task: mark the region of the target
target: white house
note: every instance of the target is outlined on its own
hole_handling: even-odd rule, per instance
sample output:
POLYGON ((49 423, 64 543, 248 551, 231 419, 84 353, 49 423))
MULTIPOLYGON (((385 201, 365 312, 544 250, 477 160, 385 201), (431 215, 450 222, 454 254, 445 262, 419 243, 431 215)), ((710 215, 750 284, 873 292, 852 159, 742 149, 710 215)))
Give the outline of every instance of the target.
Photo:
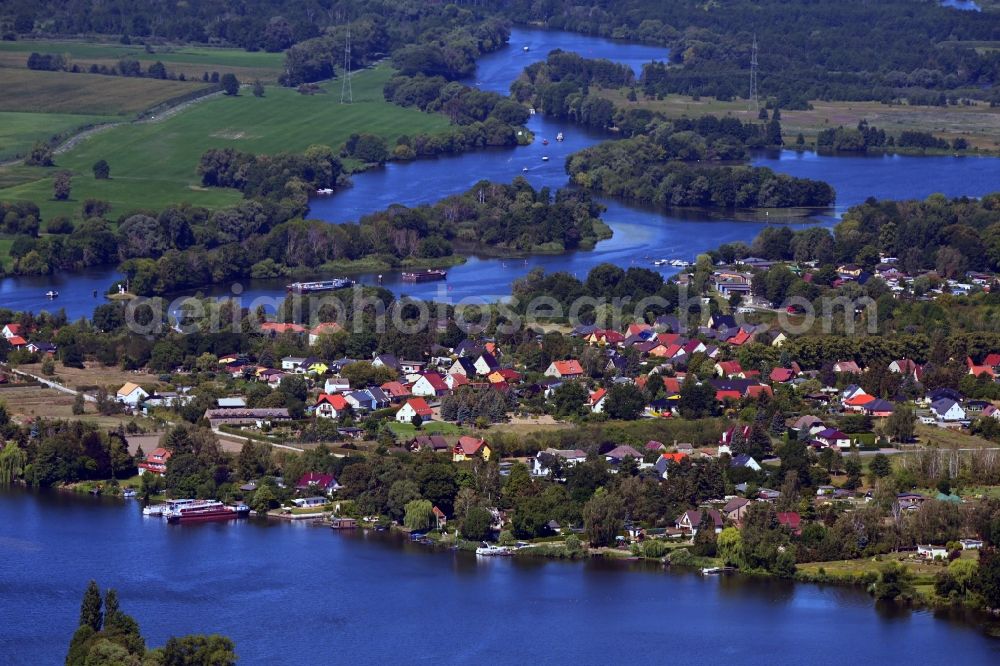
POLYGON ((930 409, 940 421, 952 422, 966 420, 966 413, 962 406, 953 400, 947 398, 943 398, 932 403, 930 409))
POLYGON ((118 389, 116 396, 116 400, 121 403, 134 407, 149 395, 142 387, 132 382, 128 382, 118 389))
POLYGON ((413 384, 411 391, 412 395, 425 397, 445 395, 449 389, 444 379, 440 374, 434 373, 427 373, 420 376, 413 384))
POLYGON ((424 422, 431 420, 433 417, 433 411, 423 398, 410 398, 397 412, 395 418, 399 423, 411 423, 415 415, 419 415, 424 422))
POLYGON ((549 448, 538 452, 532 461, 532 475, 539 477, 548 476, 557 459, 560 461, 564 468, 575 465, 586 460, 586 453, 580 449, 570 450, 561 450, 549 448))
POLYGON ((350 383, 348 379, 339 377, 326 378, 324 385, 324 392, 328 394, 341 393, 350 391, 350 383))
POLYGON ((917 555, 922 558, 931 560, 936 559, 947 559, 948 555, 947 549, 945 546, 923 545, 917 545, 917 555))
POLYGON ((293 357, 289 356, 281 358, 281 369, 287 371, 294 371, 306 360, 305 357, 293 357))

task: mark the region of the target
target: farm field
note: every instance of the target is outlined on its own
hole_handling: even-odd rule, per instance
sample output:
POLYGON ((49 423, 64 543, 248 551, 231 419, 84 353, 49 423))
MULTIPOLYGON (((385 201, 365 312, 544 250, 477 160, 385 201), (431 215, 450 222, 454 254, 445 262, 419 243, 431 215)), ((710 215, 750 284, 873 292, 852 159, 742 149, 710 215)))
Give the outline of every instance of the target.
MULTIPOLYGON (((891 134, 897 134, 906 130, 928 131, 948 140, 961 137, 966 139, 972 147, 987 151, 1000 151, 1000 110, 982 102, 966 107, 942 107, 895 105, 891 106, 875 102, 832 102, 814 101, 812 110, 781 110, 781 122, 786 144, 792 144, 797 134, 802 132, 808 144, 813 142, 820 130, 841 126, 854 127, 863 119, 891 134)), ((621 90, 603 90, 598 93, 623 108, 636 107, 661 112, 670 117, 696 117, 709 114, 721 116, 731 115, 745 122, 752 120, 745 100, 722 102, 711 98, 694 99, 686 96, 671 95, 663 100, 642 100, 630 103, 621 90)))
POLYGON ((71 132, 80 127, 114 121, 117 117, 110 115, 100 115, 16 112, 0 111, 0 160, 6 160, 26 153, 36 141, 47 140, 53 136, 71 132))
POLYGON ((118 115, 135 114, 168 100, 192 93, 206 86, 200 82, 186 82, 140 78, 115 77, 95 74, 39 71, 0 67, 0 111, 10 111, 44 113, 118 115))
MULTIPOLYGON (((433 133, 446 129, 449 121, 443 116, 395 106, 383 101, 382 87, 393 71, 386 66, 360 72, 353 78, 354 104, 339 104, 339 83, 328 82, 325 93, 306 97, 288 88, 268 87, 264 98, 255 98, 246 90, 236 97, 215 97, 161 121, 124 125, 94 134, 55 160, 58 168, 69 169, 74 175, 71 201, 52 201, 51 169, 42 178, 0 189, 0 199, 23 199, 38 202, 44 219, 57 215, 74 215, 83 200, 92 197, 112 202, 112 216, 137 208, 156 209, 184 201, 207 207, 220 207, 238 201, 241 195, 234 190, 202 189, 196 171, 201 154, 209 148, 230 148, 257 153, 299 152, 316 143, 338 148, 352 133, 365 131, 383 136, 392 144, 402 134, 433 133), (101 158, 110 162, 111 180, 97 181, 91 175, 91 166, 101 158)), ((5 176, 0 168, 0 182, 5 176)))
POLYGON ((163 62, 171 72, 187 77, 200 79, 205 72, 234 73, 240 80, 259 78, 266 82, 275 82, 283 67, 283 53, 249 52, 240 49, 224 48, 177 46, 160 46, 148 53, 144 46, 64 40, 39 40, 32 41, 0 42, 0 67, 25 67, 28 55, 32 52, 64 55, 70 64, 75 64, 86 70, 91 64, 111 66, 124 58, 138 60, 144 68, 157 61, 163 62))

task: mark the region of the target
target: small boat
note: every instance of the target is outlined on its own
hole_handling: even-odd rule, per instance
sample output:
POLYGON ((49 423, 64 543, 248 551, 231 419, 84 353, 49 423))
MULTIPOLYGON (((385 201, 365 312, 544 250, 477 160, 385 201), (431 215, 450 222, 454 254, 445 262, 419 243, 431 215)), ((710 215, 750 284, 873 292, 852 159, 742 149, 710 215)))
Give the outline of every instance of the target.
POLYGON ((529 47, 530 46, 523 46, 523 50, 524 52, 528 52, 530 50, 529 47))
POLYGON ((523 167, 522 170, 522 172, 527 172, 529 170, 528 167, 523 167))
POLYGON ((54 290, 49 290, 51 291, 46 292, 45 296, 50 299, 54 299, 58 297, 59 296, 59 292, 54 290))
POLYGON ((160 504, 156 505, 149 505, 144 507, 142 511, 143 515, 146 516, 159 517, 163 515, 164 505, 160 504))
POLYGON ((122 494, 123 498, 128 499, 134 499, 137 495, 137 491, 133 488, 125 488, 122 494))
POLYGON ((543 139, 542 142, 543 145, 549 145, 549 141, 547 139, 543 139))
POLYGON ((483 541, 481 546, 477 547, 476 551, 476 555, 489 556, 508 556, 514 554, 508 547, 489 544, 483 541))
POLYGON ((556 137, 557 142, 558 141, 562 141, 564 140, 564 136, 562 132, 559 132, 556 137))
POLYGON ((736 570, 732 567, 710 567, 706 568, 702 568, 700 572, 704 575, 713 575, 726 573, 736 570))
POLYGON ((328 195, 332 195, 334 191, 332 188, 319 188, 321 189, 317 189, 316 194, 325 196, 328 195))
POLYGON ((549 161, 549 157, 547 156, 543 156, 542 159, 542 161, 549 161))

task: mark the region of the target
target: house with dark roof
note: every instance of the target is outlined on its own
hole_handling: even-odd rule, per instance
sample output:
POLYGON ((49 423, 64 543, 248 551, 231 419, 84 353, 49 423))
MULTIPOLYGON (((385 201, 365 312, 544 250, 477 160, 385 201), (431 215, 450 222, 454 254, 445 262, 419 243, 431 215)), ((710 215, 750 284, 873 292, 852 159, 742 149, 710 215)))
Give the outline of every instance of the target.
MULTIPOLYGON (((702 510, 687 510, 675 520, 675 527, 693 538, 697 534, 702 517, 702 510)), ((716 534, 720 533, 723 528, 723 520, 721 515, 716 509, 706 509, 705 511, 714 523, 716 534)))

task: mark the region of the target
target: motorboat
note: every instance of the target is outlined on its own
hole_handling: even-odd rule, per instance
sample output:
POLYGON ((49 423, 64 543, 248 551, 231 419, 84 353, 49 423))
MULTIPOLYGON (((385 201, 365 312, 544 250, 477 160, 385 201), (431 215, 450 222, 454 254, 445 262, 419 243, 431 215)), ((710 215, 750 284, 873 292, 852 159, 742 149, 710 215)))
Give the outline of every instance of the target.
POLYGON ((482 542, 481 546, 477 547, 476 552, 477 555, 488 556, 509 556, 514 553, 508 547, 491 544, 484 542, 482 542))
POLYGON ((59 292, 54 290, 51 290, 45 293, 46 297, 50 299, 54 299, 58 297, 59 296, 59 292))

